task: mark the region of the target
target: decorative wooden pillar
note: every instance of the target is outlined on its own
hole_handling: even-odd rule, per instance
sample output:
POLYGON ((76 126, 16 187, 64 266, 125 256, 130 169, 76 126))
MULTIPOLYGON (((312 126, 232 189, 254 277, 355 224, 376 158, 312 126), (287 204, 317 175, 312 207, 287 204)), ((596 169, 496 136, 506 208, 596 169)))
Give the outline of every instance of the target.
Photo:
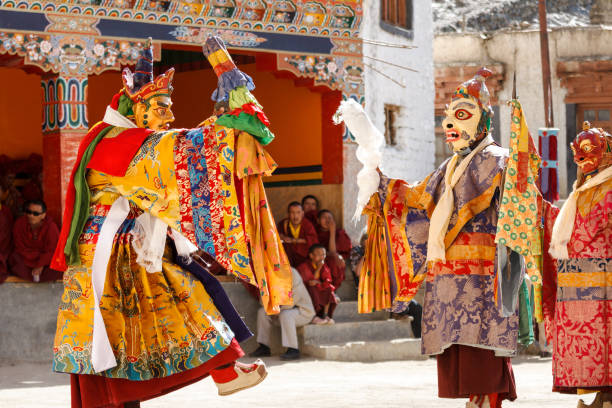
POLYGON ((344 130, 343 126, 334 124, 332 118, 342 100, 342 93, 339 91, 330 91, 322 94, 322 158, 322 167, 323 175, 322 180, 323 184, 343 184, 343 140, 344 130))
POLYGON ((87 76, 75 76, 71 77, 64 74, 50 74, 42 78, 43 102, 43 119, 42 123, 43 139, 43 176, 44 198, 48 207, 48 213, 57 223, 61 222, 63 213, 64 199, 80 142, 87 132, 88 128, 87 111, 87 91, 88 81, 87 76))

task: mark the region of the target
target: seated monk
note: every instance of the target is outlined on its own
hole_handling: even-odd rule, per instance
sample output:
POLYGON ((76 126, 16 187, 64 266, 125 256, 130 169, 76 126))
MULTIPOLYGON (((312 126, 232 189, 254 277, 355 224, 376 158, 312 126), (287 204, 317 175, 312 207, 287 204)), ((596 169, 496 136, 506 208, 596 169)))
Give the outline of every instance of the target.
POLYGON ((30 179, 27 184, 24 185, 21 191, 21 194, 24 201, 42 200, 43 196, 42 191, 42 173, 36 174, 38 175, 33 175, 30 179))
POLYGON ((13 229, 14 249, 9 259, 9 265, 11 274, 32 282, 56 281, 62 278, 63 273, 49 268, 53 254, 58 242, 59 234, 58 228, 52 220, 46 217, 46 204, 38 199, 27 203, 24 215, 16 220, 13 229))
POLYGON ((318 242, 315 228, 311 222, 304 218, 304 213, 302 205, 299 202, 295 201, 289 204, 288 209, 288 217, 280 221, 277 226, 278 231, 282 241, 291 266, 296 267, 308 259, 308 252, 310 247, 314 244, 318 242))
MULTIPOLYGON (((13 217, 10 208, 4 205, 0 201, 0 283, 4 282, 8 276, 8 260, 12 247, 12 237, 13 217)), ((2 184, 0 182, 0 197, 4 196, 5 190, 2 184)))
POLYGON ((7 206, 11 211, 14 218, 19 217, 22 213, 22 207, 24 202, 20 192, 16 187, 15 182, 15 173, 6 173, 3 178, 2 182, 5 188, 3 194, 0 198, 3 204, 7 206))
POLYGON ((332 283, 332 276, 329 268, 325 265, 326 251, 324 246, 320 244, 315 244, 310 247, 308 254, 309 259, 298 266, 298 270, 310 295, 315 309, 316 315, 312 321, 315 324, 331 324, 335 323, 332 316, 337 303, 336 297, 334 292, 335 288, 332 283))
POLYGON ((323 209, 318 213, 318 237, 319 243, 326 247, 327 255, 325 262, 331 272, 333 285, 337 288, 341 285, 345 278, 346 261, 349 257, 352 247, 351 240, 343 229, 337 227, 332 213, 328 210, 323 209))
POLYGON ((313 195, 307 195, 302 198, 301 203, 305 214, 305 218, 309 220, 315 227, 315 230, 317 227, 317 220, 319 209, 319 202, 317 198, 313 195))

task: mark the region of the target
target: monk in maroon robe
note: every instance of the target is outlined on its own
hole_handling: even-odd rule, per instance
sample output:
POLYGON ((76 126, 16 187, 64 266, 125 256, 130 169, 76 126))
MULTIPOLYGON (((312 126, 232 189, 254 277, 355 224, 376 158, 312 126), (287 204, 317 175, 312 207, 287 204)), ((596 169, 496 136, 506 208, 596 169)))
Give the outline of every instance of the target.
POLYGON ((337 303, 332 282, 331 272, 325 264, 326 252, 325 247, 320 244, 315 244, 310 247, 308 255, 309 259, 298 266, 298 270, 310 295, 315 309, 316 315, 312 322, 315 324, 334 324, 332 316, 337 303))
POLYGON ((28 183, 24 185, 21 191, 22 198, 25 202, 36 200, 42 200, 43 196, 41 185, 42 185, 42 173, 31 177, 28 183))
POLYGON ((25 210, 25 214, 16 220, 13 229, 14 249, 9 259, 10 273, 23 279, 35 282, 53 281, 61 279, 63 273, 49 268, 53 254, 58 243, 59 231, 55 223, 46 216, 46 204, 42 201, 35 200, 28 203, 25 210))
MULTIPOLYGON (((11 211, 9 207, 5 206, 0 203, 0 283, 4 282, 8 276, 8 261, 12 248, 12 235, 13 219, 11 211)), ((0 183, 0 197, 2 197, 5 191, 2 185, 0 183)))
POLYGON ((305 218, 312 223, 316 230, 317 228, 317 221, 319 209, 319 202, 317 198, 313 195, 307 195, 302 198, 301 204, 305 214, 305 218))
POLYGON ((22 207, 24 202, 20 192, 15 185, 15 173, 7 173, 3 178, 2 182, 5 188, 1 197, 0 195, 0 200, 2 200, 3 205, 6 205, 11 211, 14 218, 19 217, 22 213, 23 208, 22 207))
POLYGON ((321 210, 318 215, 318 241, 327 249, 327 256, 325 262, 332 274, 332 282, 336 289, 341 285, 345 278, 346 262, 349 258, 352 245, 350 239, 344 230, 337 227, 332 213, 328 210, 321 210))
POLYGON ((296 267, 308 259, 308 252, 311 246, 318 242, 316 231, 312 223, 304 218, 304 212, 302 206, 299 202, 295 201, 288 205, 288 217, 280 221, 277 226, 278 231, 281 238, 291 266, 296 267))

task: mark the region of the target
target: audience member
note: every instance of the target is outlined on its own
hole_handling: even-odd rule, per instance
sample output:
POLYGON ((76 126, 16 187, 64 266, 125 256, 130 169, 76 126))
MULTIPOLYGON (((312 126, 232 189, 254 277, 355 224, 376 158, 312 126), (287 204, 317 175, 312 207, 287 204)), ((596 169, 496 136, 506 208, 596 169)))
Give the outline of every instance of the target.
POLYGON ((307 195, 302 198, 301 203, 305 214, 305 218, 309 220, 313 225, 313 226, 317 227, 317 219, 319 208, 319 202, 317 198, 313 195, 307 195))
POLYGON ((315 309, 316 315, 312 322, 315 324, 333 324, 333 312, 337 304, 330 269, 325 265, 326 251, 324 246, 320 244, 315 244, 310 247, 308 254, 309 259, 298 266, 298 271, 310 295, 315 309))
POLYGON ((259 347, 250 355, 254 357, 262 357, 271 355, 270 348, 271 338, 273 325, 280 325, 281 329, 281 338, 282 346, 287 348, 285 353, 279 357, 283 360, 295 360, 300 358, 300 352, 298 348, 297 328, 310 323, 315 315, 314 307, 309 294, 304 284, 300 275, 296 269, 292 268, 292 290, 294 306, 282 306, 279 315, 275 316, 266 314, 265 309, 261 307, 258 311, 257 324, 257 340, 259 347))
POLYGON ((405 316, 410 316, 413 318, 411 322, 411 327, 415 338, 421 338, 421 332, 422 312, 423 308, 416 300, 412 299, 409 304, 407 309, 400 313, 391 313, 391 317, 398 320, 405 318, 405 316))
POLYGON ((9 265, 11 273, 19 277, 34 282, 59 280, 62 276, 62 272, 56 271, 49 268, 52 256, 57 245, 59 236, 58 228, 54 222, 46 217, 46 204, 42 201, 36 200, 27 203, 24 215, 16 220, 13 229, 14 249, 9 259, 9 265))
POLYGON ((296 267, 308 259, 308 252, 310 247, 314 244, 318 242, 315 228, 310 221, 304 218, 304 212, 302 206, 299 202, 294 201, 289 204, 288 209, 288 217, 280 221, 277 226, 278 231, 281 238, 291 266, 296 267))
POLYGON ((2 180, 5 190, 3 197, 0 197, 4 205, 5 205, 10 209, 12 213, 14 218, 21 216, 23 212, 23 199, 20 193, 15 184, 15 173, 7 173, 2 180))
POLYGON ((318 213, 318 239, 319 243, 326 247, 327 255, 325 262, 332 274, 332 283, 336 289, 340 287, 345 277, 346 261, 348 258, 352 247, 351 240, 343 229, 337 227, 332 213, 328 210, 323 209, 318 213))
POLYGON ((367 240, 367 234, 365 233, 361 236, 359 244, 351 249, 349 257, 350 266, 356 286, 358 287, 364 260, 366 244, 367 240))
POLYGON ((37 175, 33 175, 29 180, 23 187, 21 191, 22 199, 26 202, 37 200, 42 200, 43 196, 42 191, 42 172, 37 175))
MULTIPOLYGON (((12 248, 12 239, 13 217, 10 209, 0 202, 0 283, 4 282, 8 275, 8 261, 12 248)), ((0 182, 0 197, 4 196, 5 190, 0 182)))

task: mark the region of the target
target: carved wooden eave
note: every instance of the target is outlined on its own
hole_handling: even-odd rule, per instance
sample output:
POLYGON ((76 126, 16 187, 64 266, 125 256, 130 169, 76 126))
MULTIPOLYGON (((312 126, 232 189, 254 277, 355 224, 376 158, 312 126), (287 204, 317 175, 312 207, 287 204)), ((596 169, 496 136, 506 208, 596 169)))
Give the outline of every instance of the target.
POLYGON ((567 89, 567 93, 565 99, 565 103, 612 103, 612 59, 582 59, 578 60, 568 60, 557 62, 557 75, 560 80, 563 87, 567 89))

